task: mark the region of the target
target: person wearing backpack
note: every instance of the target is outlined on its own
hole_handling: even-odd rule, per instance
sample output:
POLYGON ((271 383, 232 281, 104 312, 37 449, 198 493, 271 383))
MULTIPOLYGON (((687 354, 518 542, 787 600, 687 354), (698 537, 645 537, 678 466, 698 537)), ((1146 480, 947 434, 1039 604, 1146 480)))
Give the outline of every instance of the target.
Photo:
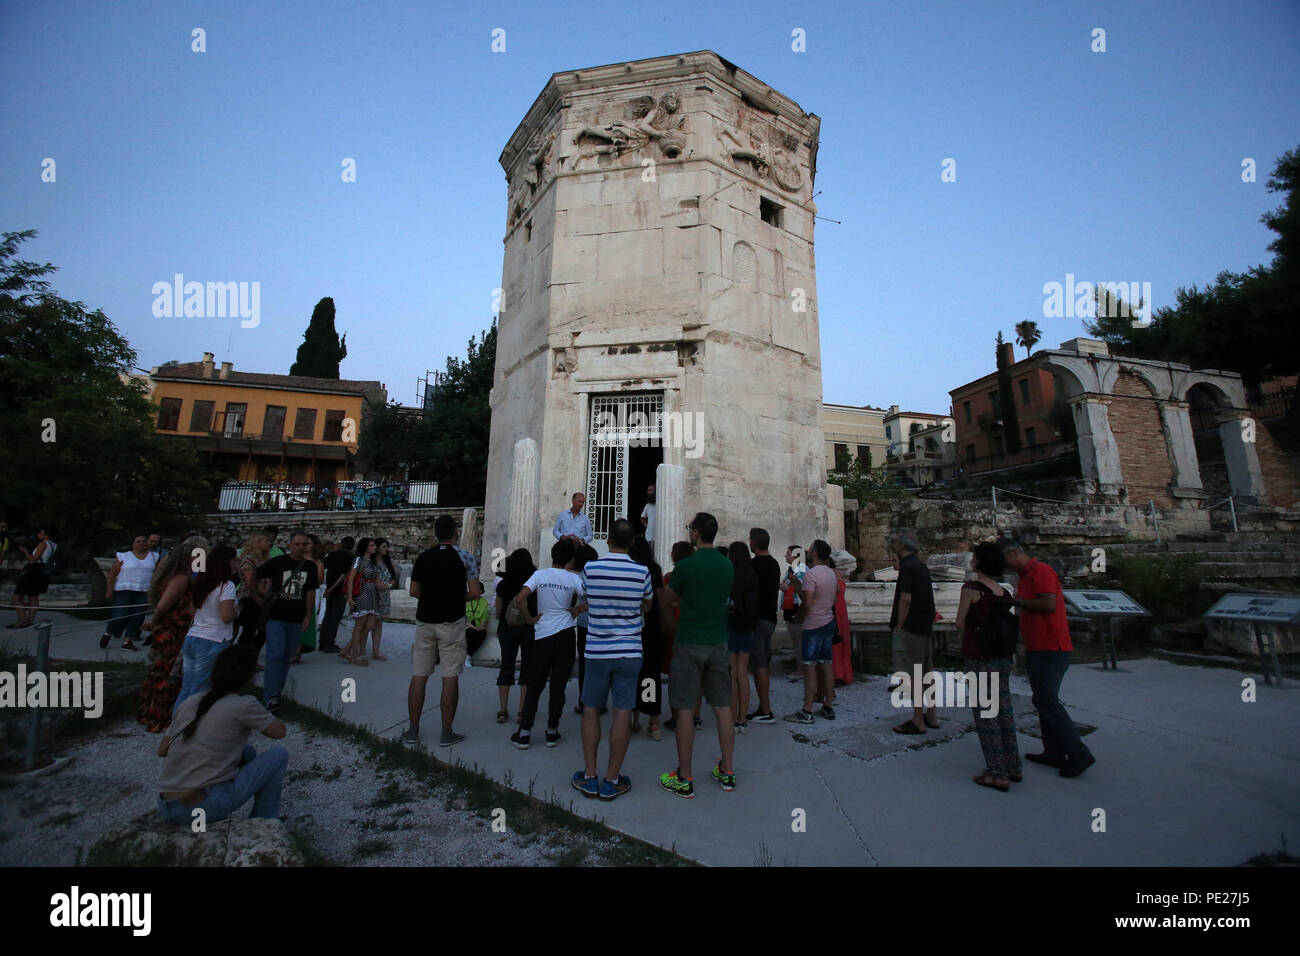
POLYGON ((37 530, 37 544, 32 552, 23 546, 19 547, 29 561, 18 581, 13 593, 13 600, 18 609, 16 621, 6 626, 11 629, 23 628, 33 625, 39 605, 39 596, 47 591, 52 577, 58 572, 61 561, 57 562, 58 546, 52 541, 48 528, 42 527, 37 530))
POLYGON ((992 701, 972 699, 974 722, 986 764, 985 770, 972 778, 976 784, 1007 792, 1010 783, 1022 781, 1022 770, 1010 690, 1010 679, 1014 665, 1019 623, 1014 613, 1015 598, 997 582, 1006 567, 1004 555, 995 543, 983 543, 973 550, 971 562, 976 578, 963 584, 956 620, 956 627, 967 672, 978 676, 970 688, 973 695, 976 687, 995 689, 998 696, 996 716, 985 716, 992 701))
POLYGON ((749 723, 747 718, 750 694, 748 665, 760 616, 758 578, 749 549, 744 542, 734 541, 727 547, 727 556, 734 567, 727 625, 727 638, 731 675, 731 709, 733 713, 736 733, 748 733, 749 723))
POLYGON ((504 574, 496 584, 495 598, 498 623, 497 635, 500 647, 500 666, 497 680, 499 707, 496 717, 497 723, 505 723, 509 720, 508 705, 510 688, 515 684, 515 659, 520 658, 520 689, 517 723, 522 720, 525 677, 529 672, 529 653, 534 634, 534 624, 539 619, 536 594, 530 594, 526 609, 520 609, 513 599, 537 570, 528 549, 518 548, 506 558, 504 574))

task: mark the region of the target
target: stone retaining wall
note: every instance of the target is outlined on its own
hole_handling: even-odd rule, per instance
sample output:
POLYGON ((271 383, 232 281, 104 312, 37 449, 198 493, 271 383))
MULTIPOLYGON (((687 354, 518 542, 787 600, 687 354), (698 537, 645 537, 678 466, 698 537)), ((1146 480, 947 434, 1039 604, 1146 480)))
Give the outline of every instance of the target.
POLYGON ((411 559, 434 542, 433 524, 440 515, 448 515, 456 519, 458 537, 464 507, 475 507, 478 511, 475 540, 482 543, 483 507, 478 506, 430 507, 352 511, 262 512, 209 514, 207 532, 211 539, 241 544, 249 534, 269 525, 279 527, 281 548, 286 546, 289 533, 299 527, 324 539, 337 541, 348 535, 357 538, 368 536, 388 539, 394 559, 411 559))

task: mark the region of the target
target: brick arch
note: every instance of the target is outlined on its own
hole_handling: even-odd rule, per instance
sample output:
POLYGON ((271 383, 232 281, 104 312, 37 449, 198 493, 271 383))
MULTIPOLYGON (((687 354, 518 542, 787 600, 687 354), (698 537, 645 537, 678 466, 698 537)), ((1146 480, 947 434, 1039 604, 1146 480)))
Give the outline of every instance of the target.
POLYGON ((1156 393, 1147 378, 1134 369, 1121 366, 1110 391, 1109 417, 1113 431, 1125 439, 1118 443, 1120 466, 1131 503, 1141 505, 1149 498, 1154 498, 1158 505, 1168 506, 1173 504, 1169 491, 1174 475, 1156 393))

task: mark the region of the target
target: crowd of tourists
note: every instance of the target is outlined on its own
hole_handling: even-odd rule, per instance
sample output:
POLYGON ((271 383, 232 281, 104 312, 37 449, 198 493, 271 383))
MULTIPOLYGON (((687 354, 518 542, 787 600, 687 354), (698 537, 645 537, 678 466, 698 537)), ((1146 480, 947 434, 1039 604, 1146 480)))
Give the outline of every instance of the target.
MULTIPOLYGON (((520 749, 531 748, 545 693, 540 737, 549 748, 559 745, 568 682, 577 668, 582 761, 570 784, 586 797, 614 801, 633 786, 622 767, 634 732, 660 741, 665 730, 675 733, 677 761, 657 781, 664 790, 686 799, 695 796, 695 745, 704 703, 713 710, 718 745, 707 776, 727 792, 736 789, 735 740, 757 724, 776 724, 771 701, 773 634, 784 619, 797 659, 794 678, 803 682, 802 706, 782 718, 797 725, 836 720, 836 690, 854 680, 844 582, 853 559, 819 540, 785 549, 785 571, 770 551, 770 534, 756 526, 745 539, 719 543, 717 519, 697 513, 671 550, 673 568, 665 574, 654 558, 654 487, 639 522, 617 519, 607 530, 608 553, 598 555, 581 493, 555 521, 549 566, 539 568, 524 547, 509 554, 494 582, 495 608, 489 608, 475 557, 456 544, 456 521, 443 515, 434 524, 435 543, 416 557, 406 586, 417 607, 404 744, 419 745, 429 676, 440 673, 438 746, 451 747, 467 738, 455 729, 461 673, 483 641, 494 609, 500 648, 496 723, 515 723, 507 742, 520 749), (600 765, 601 722, 612 711, 607 755, 600 765)), ((113 613, 99 642, 135 652, 138 639, 153 653, 139 697, 139 721, 162 738, 158 752, 165 760, 157 807, 164 819, 187 823, 196 809, 217 820, 252 801, 254 816, 276 816, 288 757, 282 745, 258 751, 247 742, 252 731, 277 740, 287 732, 277 713, 291 666, 306 652, 332 653, 353 667, 388 660, 381 652, 383 621, 391 613, 391 592, 402 585, 386 539, 345 537, 336 544, 299 529, 279 548, 276 527, 251 533, 238 550, 192 535, 168 551, 157 534, 136 536, 106 575, 113 613), (264 670, 261 700, 248 692, 258 670, 264 670), (347 617, 351 634, 338 634, 347 617)), ((972 708, 985 766, 973 782, 1005 792, 1023 777, 1010 691, 1017 641, 1022 642, 1044 749, 1023 757, 1077 777, 1095 761, 1058 698, 1072 649, 1059 579, 1012 538, 974 547, 971 579, 962 586, 956 626, 966 670, 996 676, 997 708, 972 708), (1007 571, 1019 576, 1015 593, 1000 583, 1007 571)), ((907 694, 910 713, 893 731, 917 736, 939 727, 934 698, 933 624, 937 616, 930 577, 912 531, 890 537, 897 577, 890 626, 895 675, 925 675, 907 694)), ((47 527, 40 531, 18 584, 16 628, 30 623, 57 550, 47 527)), ((10 545, 0 520, 0 544, 10 545)))

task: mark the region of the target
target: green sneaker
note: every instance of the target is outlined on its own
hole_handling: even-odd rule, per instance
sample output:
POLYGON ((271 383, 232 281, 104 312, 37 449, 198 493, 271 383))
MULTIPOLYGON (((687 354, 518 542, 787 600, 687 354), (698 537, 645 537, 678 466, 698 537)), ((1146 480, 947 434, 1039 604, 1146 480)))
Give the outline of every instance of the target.
POLYGON ((720 785, 722 790, 727 791, 734 791, 736 784, 736 780, 734 772, 728 773, 722 772, 720 768, 720 764, 715 764, 712 770, 712 776, 720 785))
POLYGON ((660 786, 664 789, 681 797, 689 799, 694 797, 693 781, 689 779, 684 780, 678 777, 678 772, 676 770, 662 774, 659 780, 660 786))

